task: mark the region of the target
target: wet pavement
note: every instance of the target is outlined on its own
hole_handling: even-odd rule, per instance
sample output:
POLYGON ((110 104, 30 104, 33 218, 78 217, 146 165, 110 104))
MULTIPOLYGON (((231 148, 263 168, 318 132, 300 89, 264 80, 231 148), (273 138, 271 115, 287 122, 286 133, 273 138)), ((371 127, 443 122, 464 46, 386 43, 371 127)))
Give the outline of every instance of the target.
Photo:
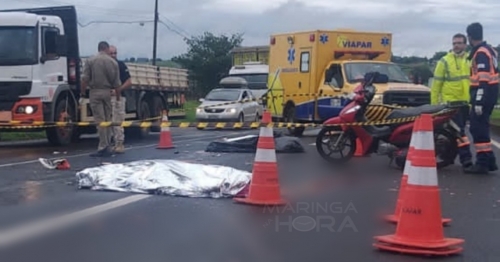
MULTIPOLYGON (((209 142, 217 138, 255 134, 259 131, 200 131, 193 129, 173 129, 173 141, 177 148, 168 150, 155 149, 158 139, 156 134, 142 141, 132 143, 125 154, 105 159, 95 159, 88 156, 98 141, 92 138, 86 139, 77 145, 69 148, 48 148, 44 142, 18 147, 0 145, 0 241, 7 239, 3 230, 23 226, 28 235, 39 228, 26 225, 47 219, 45 226, 55 229, 41 235, 30 237, 0 252, 0 261, 70 261, 74 262, 85 261, 159 261, 266 261, 275 262, 288 261, 399 261, 404 262, 423 261, 429 259, 376 251, 372 246, 374 235, 394 233, 396 226, 377 220, 379 214, 393 213, 401 174, 397 169, 388 166, 388 158, 380 156, 353 159, 346 168, 333 167, 320 159, 314 147, 314 136, 301 138, 306 154, 277 154, 283 196, 292 203, 288 208, 261 208, 237 204, 230 199, 206 199, 144 195, 77 190, 75 180, 76 171, 105 162, 117 163, 143 159, 175 159, 205 164, 218 164, 251 171, 254 154, 203 153, 209 142), (71 171, 48 170, 38 163, 38 157, 64 157, 70 161, 71 171), (290 222, 299 217, 306 222, 311 218, 317 221, 316 227, 302 227, 290 222), (76 220, 71 225, 62 226, 68 220, 76 220), (68 214, 74 214, 66 220, 60 218, 68 214)), ((441 259, 445 261, 499 261, 500 203, 499 175, 480 176, 464 175, 456 164, 439 171, 439 178, 443 216, 453 219, 452 224, 444 229, 445 236, 465 239, 463 255, 441 259)), ((21 236, 20 229, 8 237, 21 236)), ((500 157, 500 151, 496 147, 495 151, 500 157)))

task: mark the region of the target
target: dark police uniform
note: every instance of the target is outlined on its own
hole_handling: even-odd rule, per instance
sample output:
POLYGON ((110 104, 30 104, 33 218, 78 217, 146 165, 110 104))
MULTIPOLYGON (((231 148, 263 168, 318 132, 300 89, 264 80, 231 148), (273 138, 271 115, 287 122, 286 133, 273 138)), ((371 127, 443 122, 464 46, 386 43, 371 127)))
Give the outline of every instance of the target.
POLYGON ((499 81, 497 53, 494 49, 485 42, 471 49, 471 60, 470 95, 471 99, 470 132, 473 138, 473 142, 476 149, 477 157, 476 165, 467 169, 466 172, 475 173, 485 173, 497 170, 496 159, 492 149, 490 137, 489 120, 497 100, 498 96, 499 81), (482 114, 478 115, 475 110, 475 106, 482 106, 482 114))

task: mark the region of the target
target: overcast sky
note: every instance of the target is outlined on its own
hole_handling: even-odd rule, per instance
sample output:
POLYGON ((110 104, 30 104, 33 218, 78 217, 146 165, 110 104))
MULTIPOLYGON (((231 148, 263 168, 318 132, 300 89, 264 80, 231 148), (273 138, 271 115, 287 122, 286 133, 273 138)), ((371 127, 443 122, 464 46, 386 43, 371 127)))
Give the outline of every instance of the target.
MULTIPOLYGON (((393 52, 397 55, 408 55, 431 56, 438 50, 448 50, 451 46, 451 36, 458 32, 464 33, 466 27, 469 23, 477 21, 482 23, 485 28, 485 38, 494 45, 500 43, 500 0, 482 0, 480 5, 477 0, 295 0, 160 0, 159 8, 160 18, 164 24, 159 24, 158 39, 158 57, 166 59, 187 51, 183 36, 200 35, 206 30, 218 34, 223 33, 227 34, 241 32, 245 33, 243 45, 268 45, 270 34, 302 30, 349 28, 364 30, 386 31, 393 33, 393 52)), ((95 53, 97 41, 106 40, 118 46, 120 57, 152 57, 154 0, 0 0, 2 10, 6 9, 64 5, 72 4, 76 5, 80 24, 79 30, 81 51, 84 56, 95 53), (145 21, 145 25, 120 23, 97 23, 87 24, 94 21, 145 21)))

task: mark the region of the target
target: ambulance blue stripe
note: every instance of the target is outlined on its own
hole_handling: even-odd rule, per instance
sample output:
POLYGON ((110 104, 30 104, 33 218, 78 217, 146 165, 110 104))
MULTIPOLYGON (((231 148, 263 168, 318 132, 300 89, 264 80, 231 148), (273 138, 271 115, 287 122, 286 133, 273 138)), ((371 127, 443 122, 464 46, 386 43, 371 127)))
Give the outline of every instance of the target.
MULTIPOLYGON (((331 106, 331 98, 322 98, 318 99, 318 114, 321 121, 324 121, 329 118, 337 116, 344 107, 349 101, 349 99, 341 98, 340 106, 331 106)), ((296 118, 299 120, 310 120, 309 117, 314 115, 314 100, 310 100, 299 104, 296 104, 295 109, 296 107, 296 118)))

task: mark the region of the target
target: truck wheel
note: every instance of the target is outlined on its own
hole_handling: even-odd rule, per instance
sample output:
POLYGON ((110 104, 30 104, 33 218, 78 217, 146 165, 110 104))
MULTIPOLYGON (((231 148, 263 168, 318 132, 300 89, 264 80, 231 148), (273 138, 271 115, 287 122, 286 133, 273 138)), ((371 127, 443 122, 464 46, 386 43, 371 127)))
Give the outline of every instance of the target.
MULTIPOLYGON (((69 125, 64 127, 50 127, 46 129, 46 133, 49 143, 55 146, 59 146, 68 145, 78 140, 80 135, 76 126, 69 125)), ((68 105, 66 109, 66 98, 58 100, 55 108, 54 117, 54 122, 70 122, 68 123, 76 122, 76 114, 74 106, 72 100, 68 101, 68 105)))
MULTIPOLYGON (((293 106, 289 106, 286 111, 284 119, 286 123, 295 123, 295 107, 293 106)), ((290 135, 299 137, 302 136, 304 131, 305 131, 305 127, 291 127, 293 128, 288 128, 288 131, 290 135)))
MULTIPOLYGON (((134 126, 134 127, 127 127, 126 126, 125 131, 130 131, 124 136, 129 136, 134 139, 141 139, 146 138, 149 134, 150 127, 145 127, 143 128, 134 126)), ((151 110, 149 109, 149 105, 146 100, 142 100, 139 106, 138 111, 139 109, 138 121, 141 122, 146 120, 151 117, 151 110)))
MULTIPOLYGON (((155 96, 153 99, 153 107, 152 105, 153 113, 153 117, 160 117, 160 119, 154 121, 154 123, 155 125, 159 125, 161 123, 161 119, 163 111, 163 110, 167 110, 167 109, 164 105, 161 97, 155 96)), ((161 128, 159 126, 152 126, 151 129, 152 132, 160 132, 161 130, 161 128)))

